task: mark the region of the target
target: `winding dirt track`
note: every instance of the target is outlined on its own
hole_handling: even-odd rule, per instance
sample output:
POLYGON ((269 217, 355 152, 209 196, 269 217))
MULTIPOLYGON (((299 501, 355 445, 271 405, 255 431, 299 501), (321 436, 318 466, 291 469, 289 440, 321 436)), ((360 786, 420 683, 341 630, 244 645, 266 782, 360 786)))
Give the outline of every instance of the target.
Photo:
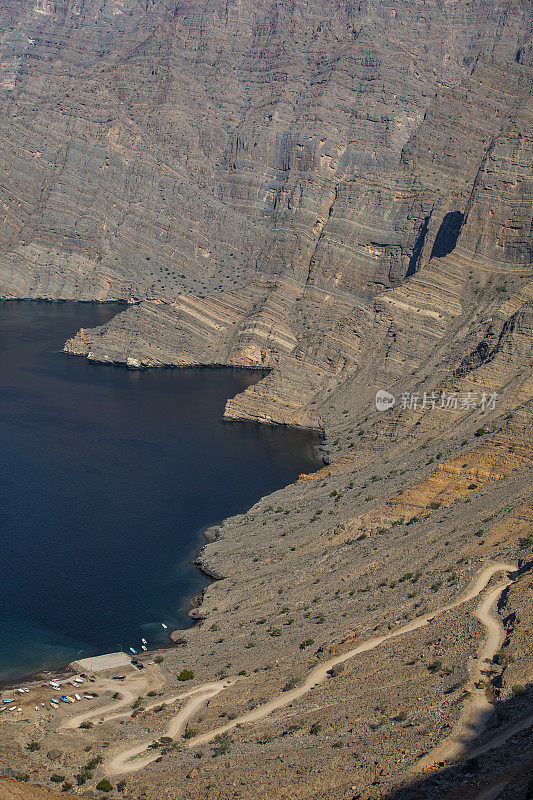
MULTIPOLYGON (((202 707, 208 703, 210 699, 233 683, 237 679, 226 680, 203 685, 183 694, 167 700, 167 704, 180 699, 190 698, 168 725, 165 735, 174 739, 182 735, 189 720, 202 707)), ((156 759, 160 755, 156 750, 147 751, 152 739, 119 751, 105 766, 106 773, 111 776, 115 776, 134 771, 138 771, 156 759)))
MULTIPOLYGON (((471 741, 482 733, 493 710, 492 704, 488 701, 484 686, 472 688, 460 720, 451 735, 417 763, 415 770, 431 764, 455 759, 471 741)), ((494 607, 502 592, 512 581, 508 580, 494 588, 487 594, 475 612, 477 618, 487 627, 488 635, 481 651, 472 662, 470 666, 470 679, 473 684, 481 680, 483 668, 489 663, 502 644, 505 638, 505 632, 498 617, 495 613, 494 607)))
MULTIPOLYGON (((329 670, 361 653, 370 651, 387 641, 424 627, 433 619, 475 598, 486 586, 494 575, 500 572, 510 572, 517 568, 505 563, 496 563, 487 566, 473 581, 465 592, 453 602, 437 610, 417 618, 393 632, 371 639, 352 649, 318 665, 312 669, 304 683, 290 691, 284 692, 253 710, 234 719, 226 724, 194 737, 186 742, 190 748, 213 741, 217 736, 233 729, 238 725, 255 722, 266 717, 276 710, 290 705, 326 679, 329 670)), ((482 690, 475 690, 456 731, 453 735, 425 757, 424 763, 432 763, 443 758, 439 753, 444 752, 449 759, 451 753, 458 754, 467 742, 476 736, 486 721, 490 707, 482 690)), ((487 627, 489 634, 481 652, 474 662, 473 677, 479 675, 482 666, 499 648, 504 635, 499 620, 494 616, 493 605, 502 592, 511 583, 508 579, 490 591, 476 611, 476 615, 487 627)), ((167 735, 175 738, 181 734, 190 718, 210 699, 236 680, 232 679, 203 685, 183 695, 171 698, 167 702, 174 702, 187 696, 192 697, 171 721, 167 729, 167 735)), ((122 749, 112 755, 104 766, 107 773, 114 776, 139 770, 158 757, 156 752, 147 752, 148 742, 142 742, 134 746, 122 749)))

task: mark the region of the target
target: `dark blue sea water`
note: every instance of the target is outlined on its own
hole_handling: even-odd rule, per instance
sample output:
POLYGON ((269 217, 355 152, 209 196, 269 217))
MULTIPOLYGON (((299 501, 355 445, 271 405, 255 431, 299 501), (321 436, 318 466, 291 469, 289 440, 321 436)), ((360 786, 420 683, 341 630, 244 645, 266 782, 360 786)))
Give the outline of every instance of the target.
POLYGON ((298 473, 316 468, 312 449, 317 440, 307 432, 245 424, 227 424, 220 421, 226 399, 259 379, 259 374, 242 370, 204 369, 130 371, 119 367, 98 365, 61 353, 63 342, 79 328, 101 324, 120 310, 121 306, 67 303, 3 302, 0 311, 0 680, 102 652, 139 646, 142 636, 154 647, 168 642, 162 621, 171 629, 188 625, 189 599, 207 583, 190 563, 202 543, 201 530, 229 515, 244 511, 261 496, 294 480, 298 473))

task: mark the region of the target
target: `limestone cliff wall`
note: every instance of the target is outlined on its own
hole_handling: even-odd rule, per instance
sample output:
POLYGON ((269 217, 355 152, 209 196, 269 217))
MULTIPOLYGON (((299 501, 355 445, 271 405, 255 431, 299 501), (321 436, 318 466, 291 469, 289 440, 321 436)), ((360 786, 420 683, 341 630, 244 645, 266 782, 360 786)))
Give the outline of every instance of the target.
POLYGON ((336 402, 364 408, 381 385, 405 391, 431 375, 431 383, 453 381, 458 365, 480 365, 500 334, 504 339, 484 376, 494 388, 526 368, 525 335, 530 300, 523 293, 531 271, 531 15, 526 3, 495 0, 456 3, 373 0, 364 3, 210 2, 139 4, 111 2, 14 2, 0 11, 4 34, 0 41, 0 296, 130 301, 135 305, 98 331, 84 331, 67 344, 68 351, 134 366, 216 364, 271 367, 267 378, 227 404, 226 417, 327 428, 339 441, 336 402))

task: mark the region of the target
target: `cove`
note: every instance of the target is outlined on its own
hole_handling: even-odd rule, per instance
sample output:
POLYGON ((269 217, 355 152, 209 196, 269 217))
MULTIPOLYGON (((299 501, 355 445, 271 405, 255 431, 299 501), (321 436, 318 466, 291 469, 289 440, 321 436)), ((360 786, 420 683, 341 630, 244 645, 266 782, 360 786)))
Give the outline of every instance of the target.
POLYGON ((75 658, 132 647, 139 650, 143 636, 151 647, 167 644, 170 630, 189 626, 189 599, 208 583, 191 563, 203 542, 202 529, 228 516, 247 510, 258 498, 293 481, 299 473, 317 468, 314 448, 319 439, 309 432, 244 423, 222 423, 221 416, 226 399, 260 379, 256 372, 230 369, 156 369, 140 371, 93 363, 60 352, 64 342, 80 328, 101 325, 124 307, 116 304, 18 302, 0 302, 0 679, 5 680, 63 664, 75 658))

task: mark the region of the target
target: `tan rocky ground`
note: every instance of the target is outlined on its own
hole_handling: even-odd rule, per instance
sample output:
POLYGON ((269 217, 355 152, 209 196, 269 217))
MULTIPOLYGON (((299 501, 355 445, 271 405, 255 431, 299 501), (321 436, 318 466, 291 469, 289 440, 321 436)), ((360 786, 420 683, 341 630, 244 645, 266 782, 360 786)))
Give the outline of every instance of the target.
MULTIPOLYGON (((197 563, 215 578, 193 614, 201 623, 174 638, 185 642, 165 651, 139 706, 82 729, 65 728, 67 710, 39 717, 0 715, 0 767, 48 787, 52 773, 64 775, 77 795, 100 796, 94 787, 110 770, 120 752, 158 740, 156 760, 122 776, 124 797, 154 800, 379 799, 526 800, 531 725, 531 449, 533 293, 532 248, 531 8, 518 0, 335 3, 229 2, 137 4, 128 0, 70 3, 19 0, 1 8, 0 118, 0 295, 11 298, 126 300, 132 305, 101 328, 79 331, 65 346, 66 352, 132 368, 216 364, 269 368, 267 376, 227 403, 225 419, 303 426, 323 432, 326 465, 210 531, 197 563), (470 677, 488 632, 475 611, 504 578, 497 575, 478 597, 442 613, 490 563, 517 565, 492 614, 506 638, 475 687, 470 677), (268 715, 232 728, 217 742, 206 735, 304 684, 314 668, 429 614, 432 622, 349 658, 325 680, 268 715), (486 727, 456 763, 425 770, 416 766, 453 733, 477 691, 495 708, 486 727), (175 715, 199 699, 205 684, 216 685, 172 741, 160 741, 175 715), (374 395, 382 388, 397 397, 393 409, 377 412, 374 395), (184 668, 195 671, 190 682, 177 681, 184 668)), ((94 710, 119 701, 105 685, 94 710)))

